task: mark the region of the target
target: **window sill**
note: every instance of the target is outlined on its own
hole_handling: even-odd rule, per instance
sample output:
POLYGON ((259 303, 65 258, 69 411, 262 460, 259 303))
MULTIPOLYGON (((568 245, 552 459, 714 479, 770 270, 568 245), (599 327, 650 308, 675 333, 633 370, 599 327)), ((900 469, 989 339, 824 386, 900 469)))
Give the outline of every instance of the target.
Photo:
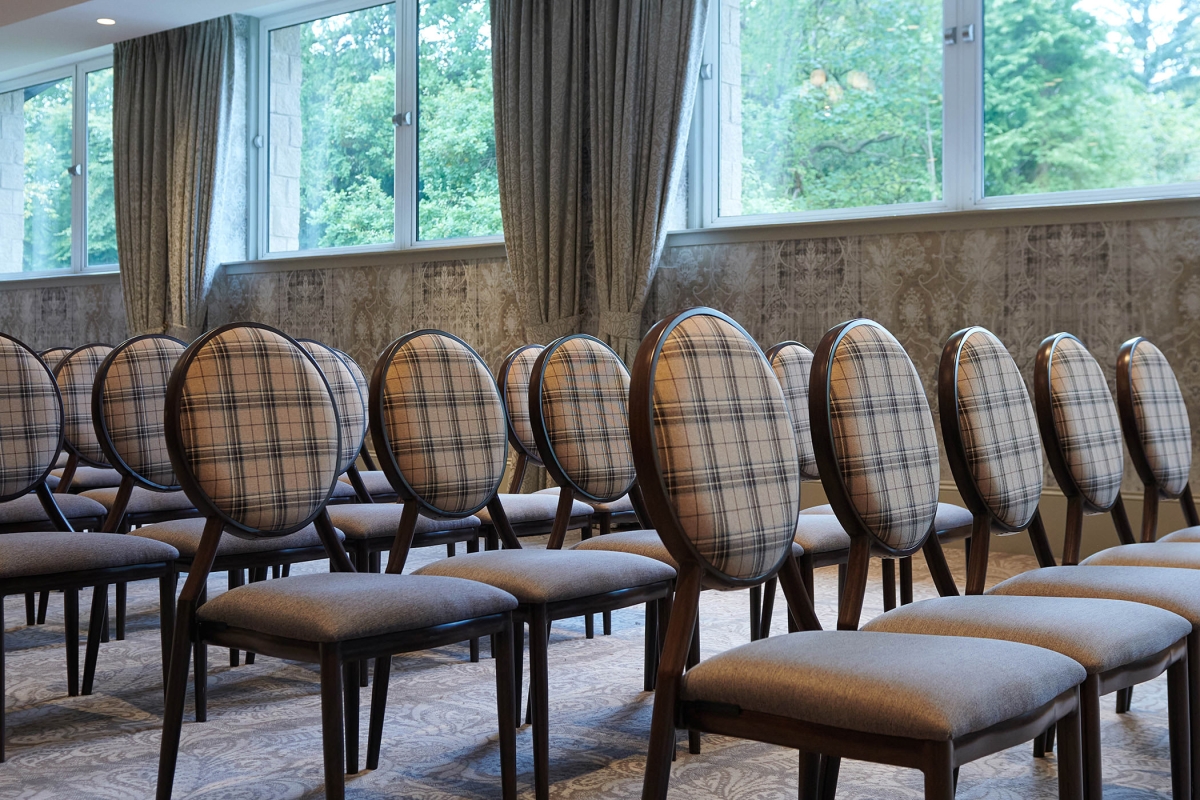
POLYGON ((419 245, 403 249, 377 249, 346 253, 310 252, 291 255, 278 255, 256 260, 226 263, 221 266, 226 275, 239 275, 343 267, 387 266, 445 261, 499 259, 507 257, 503 240, 457 244, 434 243, 419 245))
POLYGON ((85 272, 66 272, 62 274, 44 273, 27 276, 23 273, 0 274, 0 290, 12 290, 26 288, 50 288, 58 286, 80 286, 106 283, 120 280, 120 270, 96 270, 85 272))
POLYGON ((1011 207, 984 207, 960 211, 930 210, 853 219, 746 223, 726 222, 706 228, 668 232, 667 243, 669 247, 862 235, 876 235, 952 231, 1023 226, 1132 221, 1187 217, 1200 217, 1200 197, 1186 197, 1011 207))

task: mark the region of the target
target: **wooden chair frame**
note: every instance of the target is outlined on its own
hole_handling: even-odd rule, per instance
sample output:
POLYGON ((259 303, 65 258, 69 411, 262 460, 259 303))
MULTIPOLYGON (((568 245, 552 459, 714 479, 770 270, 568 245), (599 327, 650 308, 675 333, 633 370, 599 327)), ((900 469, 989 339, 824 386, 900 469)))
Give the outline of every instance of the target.
MULTIPOLYGON (((64 438, 64 448, 68 454, 68 460, 58 485, 54 490, 55 493, 69 493, 76 470, 81 465, 94 467, 102 469, 111 468, 110 464, 93 461, 82 455, 73 443, 64 438)), ((72 349, 57 362, 51 370, 57 383, 57 376, 63 363, 81 351, 93 347, 113 347, 109 343, 93 342, 72 349)))
MULTIPOLYGON (((324 507, 334 490, 335 474, 324 500, 309 517, 289 528, 265 534, 245 527, 211 503, 184 460, 180 438, 180 406, 187 369, 200 349, 214 337, 234 327, 259 327, 289 339, 277 330, 255 323, 237 323, 219 327, 197 339, 180 358, 168 389, 166 405, 168 446, 177 478, 207 520, 202 540, 178 600, 173 630, 157 788, 158 800, 170 800, 180 743, 189 663, 193 644, 201 651, 206 643, 320 665, 323 750, 327 799, 344 800, 345 774, 358 772, 359 662, 376 659, 376 695, 386 696, 388 667, 393 654, 423 650, 484 635, 494 635, 499 657, 505 655, 506 642, 511 642, 511 613, 497 614, 432 627, 329 644, 321 644, 244 629, 199 621, 195 613, 204 600, 205 583, 215 564, 217 545, 226 528, 248 535, 286 536, 314 523, 334 571, 355 572, 324 507)), ((502 794, 505 800, 516 799, 515 740, 512 658, 496 658, 502 794)), ((318 366, 301 346, 290 340, 323 378, 318 366)))
MULTIPOLYGON (((1191 731, 1200 731, 1200 660, 1192 661, 1188 653, 1200 653, 1200 635, 1195 632, 1150 658, 1096 675, 1090 675, 1080 688, 1080 714, 1085 794, 1094 799, 1102 794, 1102 772, 1099 698, 1107 693, 1118 692, 1118 703, 1128 708, 1128 692, 1135 685, 1168 673, 1168 707, 1173 798, 1179 800, 1193 796, 1192 782, 1194 771, 1200 767, 1200 751, 1192 754, 1191 731)), ((987 330, 974 325, 957 332, 945 344, 939 365, 938 391, 942 437, 956 486, 974 516, 966 591, 967 595, 982 595, 985 590, 989 556, 989 541, 993 530, 1014 534, 1024 529, 1000 521, 984 498, 969 464, 959 416, 958 378, 963 344, 971 334, 987 330)), ((1026 528, 1041 568, 1056 566, 1039 512, 1036 508, 1026 528)), ((1050 729, 1035 741, 1035 756, 1041 757, 1054 742, 1050 729)), ((929 567, 934 574, 949 574, 944 559, 929 567)), ((944 592, 939 584, 939 595, 958 594, 944 592)))
POLYGON ((1162 499, 1179 500, 1187 526, 1200 526, 1200 519, 1189 481, 1179 494, 1174 495, 1166 492, 1158 482, 1150 463, 1141 439, 1132 390, 1132 357, 1137 346, 1150 340, 1139 336, 1126 341, 1119 350, 1116 368, 1116 392, 1117 406, 1125 443, 1135 468, 1144 486, 1144 501, 1140 542, 1151 542, 1156 541, 1159 504, 1162 499))

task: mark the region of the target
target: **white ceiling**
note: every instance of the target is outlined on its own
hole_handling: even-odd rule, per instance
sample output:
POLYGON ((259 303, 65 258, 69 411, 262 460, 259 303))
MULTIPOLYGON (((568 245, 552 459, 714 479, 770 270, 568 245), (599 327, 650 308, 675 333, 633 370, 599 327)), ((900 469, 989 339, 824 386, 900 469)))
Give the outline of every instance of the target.
POLYGON ((120 41, 233 13, 273 11, 281 6, 306 5, 304 0, 281 3, 277 0, 0 0, 0 80, 32 71, 41 65, 51 65, 71 56, 120 41), (115 19, 116 25, 100 26, 95 20, 105 17, 115 19))

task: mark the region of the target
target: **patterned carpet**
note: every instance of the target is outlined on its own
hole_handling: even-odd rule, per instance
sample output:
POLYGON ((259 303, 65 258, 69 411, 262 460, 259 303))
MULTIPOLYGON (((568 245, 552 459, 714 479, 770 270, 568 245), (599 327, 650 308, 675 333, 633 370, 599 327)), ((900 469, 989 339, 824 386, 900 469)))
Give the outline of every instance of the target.
MULTIPOLYGON (((130 587, 130 633, 126 640, 102 645, 95 695, 69 699, 65 692, 61 603, 53 599, 48 625, 26 629, 19 597, 7 602, 9 761, 0 766, 0 797, 14 800, 153 797, 162 707, 155 583, 130 587)), ((224 651, 210 649, 209 722, 185 724, 174 797, 278 800, 323 797, 318 692, 316 668, 268 659, 231 669, 224 651)), ((494 671, 490 660, 470 664, 465 645, 395 659, 380 769, 348 778, 349 798, 498 798, 498 756, 495 741, 494 671)), ((631 610, 614 614, 614 636, 585 640, 581 619, 555 624, 551 646, 551 794, 558 798, 629 798, 639 796, 653 695, 641 691, 642 613, 631 610)), ((1117 800, 1169 797, 1164 678, 1135 691, 1133 712, 1117 717, 1111 696, 1102 700, 1106 798, 1117 800)), ((702 755, 689 755, 682 745, 672 776, 671 798, 795 798, 796 758, 794 751, 705 735, 702 755)), ((959 798, 1056 798, 1055 759, 1035 760, 1026 746, 965 766, 960 775, 959 798)), ((705 657, 747 640, 747 594, 706 592, 701 604, 702 652, 705 657)), ((921 778, 917 772, 844 762, 838 798, 921 798, 921 778)), ((835 622, 836 570, 817 572, 818 612, 827 628, 835 622)), ((532 797, 532 762, 528 727, 518 733, 519 785, 523 796, 532 797)), ((991 577, 997 581, 1035 565, 1029 557, 995 555, 991 577)), ((870 584, 864 619, 881 612, 878 566, 870 584)), ((438 556, 441 549, 414 553, 414 567, 438 556)), ((920 598, 934 595, 931 582, 922 579, 915 592, 920 598)), ((951 564, 961 576, 961 550, 950 549, 951 564)), ((367 693, 363 693, 362 747, 365 753, 367 693)), ((213 578, 209 596, 221 590, 224 574, 213 578)), ((774 631, 784 630, 782 610, 777 610, 774 631)), ((923 579, 925 566, 918 559, 913 572, 923 579)))

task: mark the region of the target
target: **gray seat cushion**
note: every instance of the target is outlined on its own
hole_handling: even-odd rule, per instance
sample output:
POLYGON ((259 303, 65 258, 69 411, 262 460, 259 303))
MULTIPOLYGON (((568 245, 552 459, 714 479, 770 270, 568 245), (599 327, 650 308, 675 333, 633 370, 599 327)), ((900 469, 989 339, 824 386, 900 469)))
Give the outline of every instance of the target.
POLYGON ((348 499, 357 498, 357 494, 352 485, 338 481, 335 486, 331 499, 348 499))
MULTIPOLYGON (((624 513, 634 513, 634 508, 628 493, 610 503, 595 502, 582 498, 578 498, 580 502, 586 503, 594 512, 615 514, 624 513)), ((540 495, 548 495, 557 497, 560 491, 556 486, 552 488, 544 489, 534 493, 540 495)))
MULTIPOLYGON (((196 512, 195 506, 183 491, 159 492, 135 486, 131 492, 126 514, 196 512)), ((106 509, 111 509, 115 503, 119 488, 103 488, 82 492, 81 495, 98 503, 106 509)))
POLYGON ((1102 566, 1153 566, 1192 569, 1200 569, 1200 545, 1183 542, 1156 542, 1116 546, 1099 552, 1082 561, 1081 565, 1102 566))
MULTIPOLYGON (((360 470, 359 475, 366 489, 371 496, 382 495, 393 495, 397 493, 381 470, 360 470)), ((351 485, 350 478, 344 474, 338 479, 347 485, 351 485)))
MULTIPOLYGON (((394 537, 397 532, 403 511, 403 505, 395 503, 364 504, 329 506, 328 512, 334 525, 345 533, 346 537, 351 540, 387 537, 394 537)), ((435 519, 423 515, 418 517, 415 530, 417 535, 456 530, 477 528, 481 525, 478 517, 470 516, 458 519, 435 519)))
POLYGON ((659 561, 630 553, 568 550, 522 550, 485 551, 436 561, 419 569, 414 574, 447 576, 468 579, 495 586, 516 596, 521 603, 546 603, 585 597, 675 579, 675 569, 659 561))
POLYGON ((812 554, 827 553, 850 549, 851 537, 845 531, 836 517, 831 513, 826 514, 801 512, 798 518, 795 536, 795 542, 801 546, 805 552, 812 554))
POLYGON ((682 696, 684 700, 723 703, 754 711, 862 732, 940 741, 962 736, 1037 709, 1085 679, 1087 673, 1078 663, 1058 653, 1020 643, 944 636, 904 635, 859 631, 813 631, 776 636, 737 647, 702 662, 683 675, 682 696))
MULTIPOLYGON (((121 475, 113 468, 99 468, 81 465, 77 468, 72 480, 70 491, 77 493, 92 489, 112 487, 118 486, 121 481, 121 475)), ((55 469, 51 474, 61 479, 63 469, 55 469)))
POLYGON ((170 561, 179 557, 176 549, 164 543, 119 534, 47 532, 0 534, 0 580, 6 579, 148 564, 170 561))
MULTIPOLYGON (((677 569, 678 565, 662 542, 656 530, 629 530, 598 536, 580 542, 567 549, 571 550, 616 552, 630 553, 654 559, 677 569)), ((804 553, 803 549, 793 542, 792 549, 792 556, 797 559, 804 553)))
POLYGON ((1200 526, 1193 526, 1180 529, 1164 536, 1158 538, 1158 542, 1176 542, 1193 543, 1200 542, 1200 526))
MULTIPOLYGON (((500 494, 499 497, 511 524, 516 525, 543 522, 550 523, 555 517, 558 500, 556 496, 536 494, 500 494)), ((590 516, 592 510, 590 506, 577 500, 572 504, 572 517, 590 516)), ((491 524, 490 511, 486 507, 475 513, 483 524, 491 524)))
MULTIPOLYGON (((243 538, 226 532, 222 535, 216 555, 221 556, 277 551, 295 548, 320 547, 321 541, 314 525, 310 525, 296 532, 282 537, 243 538)), ((185 558, 192 558, 198 549, 206 522, 204 518, 197 517, 147 525, 134 530, 128 535, 166 543, 174 548, 185 558)), ((345 538, 338 530, 339 538, 345 538)))
MULTIPOLYGON (((33 494, 28 494, 13 500, 0 504, 0 525, 12 525, 28 523, 49 523, 49 519, 45 512, 39 499, 33 494)), ((106 512, 104 507, 92 500, 78 495, 65 494, 55 496, 55 500, 60 509, 68 519, 103 518, 106 512)))
POLYGON ((1191 632, 1192 626, 1188 620, 1167 610, 1124 600, 989 595, 934 598, 900 607, 875 618, 863 626, 863 630, 895 633, 971 637, 1019 642, 1053 650, 1076 660, 1091 674, 1097 674, 1147 658, 1168 648, 1191 632))
POLYGON ((1046 597, 1075 597, 1102 598, 1133 601, 1169 610, 1187 619, 1195 628, 1200 626, 1200 571, 1159 567, 1083 566, 1066 566, 1035 569, 1010 578, 990 589, 988 594, 1007 595, 1030 595, 1046 597))
MULTIPOLYGON (((971 526, 973 522, 973 517, 967 509, 957 505, 938 502, 934 525, 935 530, 940 533, 971 526)), ((808 515, 833 514, 832 507, 828 504, 811 507, 801 510, 801 516, 808 515)))
POLYGON ((514 610, 517 600, 499 589, 475 582, 447 578, 369 573, 329 573, 298 576, 249 584, 221 594, 198 609, 198 618, 207 623, 216 623, 309 642, 338 642, 435 626, 514 610))

